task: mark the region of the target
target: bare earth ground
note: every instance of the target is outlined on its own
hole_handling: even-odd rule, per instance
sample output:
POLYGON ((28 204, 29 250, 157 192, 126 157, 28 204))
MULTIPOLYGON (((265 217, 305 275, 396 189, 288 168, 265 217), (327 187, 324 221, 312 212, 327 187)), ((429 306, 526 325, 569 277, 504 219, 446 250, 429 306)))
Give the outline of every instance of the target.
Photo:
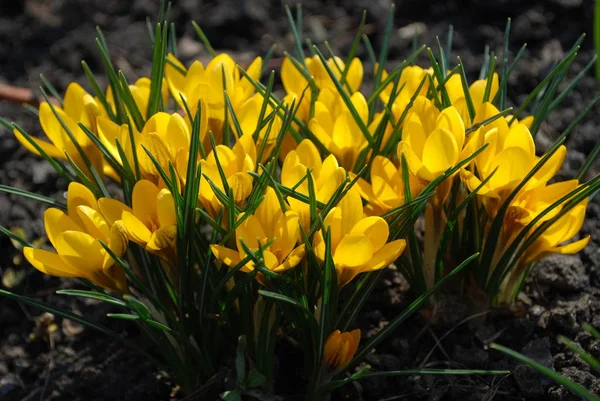
MULTIPOLYGON (((450 298, 445 304, 444 322, 430 327, 419 317, 412 318, 396 336, 366 360, 377 370, 396 370, 421 366, 488 369, 511 368, 515 373, 506 377, 425 378, 421 377, 374 379, 344 389, 334 397, 338 400, 573 400, 577 399, 539 376, 496 353, 485 352, 483 344, 492 340, 513 347, 600 393, 600 377, 556 342, 556 336, 564 333, 600 358, 600 346, 579 328, 584 321, 600 328, 600 254, 599 245, 600 205, 597 200, 590 204, 583 234, 592 234, 592 243, 578 256, 556 256, 542 263, 521 299, 522 314, 498 311, 475 317, 466 305, 450 298)), ((134 352, 97 333, 58 319, 58 330, 52 342, 29 339, 39 312, 0 298, 0 400, 46 400, 61 401, 168 400, 173 392, 169 378, 134 352)), ((86 82, 79 63, 84 58, 95 72, 102 69, 94 41, 96 24, 102 27, 118 67, 131 79, 149 74, 150 54, 144 18, 156 15, 156 2, 148 0, 27 0, 5 3, 0 14, 0 81, 36 90, 42 72, 62 91, 70 81, 86 82)), ((444 36, 450 23, 454 26, 454 54, 462 57, 471 79, 477 76, 485 43, 500 55, 506 18, 512 17, 511 49, 515 51, 527 41, 528 51, 509 84, 509 99, 514 103, 521 102, 583 31, 591 34, 592 0, 564 0, 530 1, 508 0, 399 1, 389 60, 400 61, 410 53, 413 30, 421 31, 420 42, 433 45, 436 35, 444 36)), ((205 30, 215 48, 232 51, 242 63, 255 55, 264 55, 274 42, 279 48, 273 67, 284 48, 292 48, 281 2, 250 0, 209 1, 183 0, 174 2, 174 18, 182 41, 178 52, 186 61, 196 56, 207 60, 207 54, 197 42, 189 21, 196 20, 205 30)), ((380 44, 389 6, 387 1, 352 0, 322 3, 312 0, 304 1, 305 33, 316 43, 328 39, 336 50, 347 51, 364 8, 369 12, 367 28, 376 48, 380 44)), ((138 332, 127 324, 105 318, 108 308, 54 295, 57 289, 74 287, 74 282, 44 277, 22 263, 9 240, 0 236, 0 274, 10 267, 28 273, 14 290, 75 311, 126 334, 134 340, 143 341, 138 332)), ((60 198, 67 186, 46 163, 26 152, 6 130, 0 131, 0 184, 13 186, 60 198)), ((398 273, 389 270, 358 322, 367 336, 395 316, 409 300, 406 283, 398 273)), ((597 84, 590 74, 549 119, 538 138, 538 148, 544 151, 595 94, 597 84)), ((43 236, 41 204, 0 193, 0 225, 24 228, 30 240, 43 236)), ((563 177, 572 177, 599 138, 598 131, 600 117, 596 108, 570 138, 563 177)), ((293 364, 295 351, 283 342, 278 349, 283 371, 293 373, 279 378, 277 393, 293 401, 300 390, 293 364)), ((17 105, 0 102, 0 116, 17 122, 30 133, 41 132, 35 117, 17 105)), ((569 77, 573 76, 593 57, 591 38, 587 38, 569 77)), ((219 388, 195 398, 215 400, 219 388)), ((222 377, 228 377, 228 367, 224 367, 222 377)))

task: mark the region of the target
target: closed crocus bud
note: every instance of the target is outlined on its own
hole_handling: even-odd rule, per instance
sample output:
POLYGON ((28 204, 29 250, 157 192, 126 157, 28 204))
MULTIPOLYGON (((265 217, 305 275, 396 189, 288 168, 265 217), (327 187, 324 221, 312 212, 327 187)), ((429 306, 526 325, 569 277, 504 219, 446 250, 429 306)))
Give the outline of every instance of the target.
POLYGON ((340 330, 336 330, 330 334, 326 341, 323 358, 324 363, 332 370, 337 370, 347 365, 352 359, 358 347, 360 339, 361 333, 359 329, 356 329, 350 332, 340 332, 340 330))

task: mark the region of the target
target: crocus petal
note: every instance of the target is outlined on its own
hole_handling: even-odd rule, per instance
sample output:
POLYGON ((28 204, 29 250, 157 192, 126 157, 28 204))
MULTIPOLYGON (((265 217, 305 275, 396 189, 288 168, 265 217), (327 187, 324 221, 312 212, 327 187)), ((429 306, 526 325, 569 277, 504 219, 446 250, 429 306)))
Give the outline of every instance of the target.
POLYGON ((97 201, 91 190, 85 186, 79 183, 75 182, 71 182, 68 187, 67 196, 67 213, 72 217, 76 218, 77 215, 76 208, 81 205, 87 206, 96 209, 97 207, 97 201))
POLYGON ((73 231, 67 231, 60 234, 56 239, 56 249, 61 258, 73 268, 80 272, 82 276, 89 276, 98 273, 102 268, 104 260, 104 250, 98 241, 91 236, 85 233, 73 231))
POLYGON ((227 266, 232 267, 236 266, 241 260, 240 256, 238 252, 220 245, 211 245, 211 250, 217 259, 221 261, 227 265, 227 266))
POLYGON ((282 272, 292 268, 296 266, 300 263, 303 258, 305 254, 305 245, 303 244, 293 250, 287 257, 284 262, 273 270, 275 272, 282 272))
MULTIPOLYGON (((65 158, 63 150, 59 149, 54 145, 46 141, 30 136, 34 143, 44 152, 49 156, 53 158, 63 159, 65 158)), ((37 150, 35 146, 30 143, 17 129, 13 129, 13 133, 18 141, 29 151, 33 153, 38 156, 41 156, 41 153, 37 150)))
POLYGON ((296 244, 299 238, 299 217, 297 213, 293 211, 287 211, 279 219, 276 224, 274 232, 274 241, 270 247, 278 257, 278 259, 283 260, 292 250, 296 244))
POLYGON ((127 230, 129 238, 133 241, 143 246, 150 241, 152 233, 144 223, 138 219, 135 215, 129 212, 124 211, 122 215, 122 220, 127 230))
POLYGON ((561 167, 565 159, 566 155, 566 147, 562 144, 556 151, 546 162, 534 176, 536 180, 541 183, 545 183, 555 176, 558 171, 561 167))
POLYGON ((146 249, 151 252, 157 253, 170 247, 174 245, 176 240, 177 232, 177 227, 174 225, 169 226, 161 227, 152 234, 150 239, 146 245, 146 249))
POLYGON ((591 237, 589 235, 584 238, 574 242, 564 245, 555 247, 550 249, 550 252, 554 253, 563 254, 573 254, 577 253, 587 246, 589 242, 591 237))
POLYGON ((334 259, 336 266, 351 267, 358 267, 363 265, 372 259, 373 253, 373 245, 366 235, 358 233, 351 233, 343 237, 336 249, 334 255, 334 259))
POLYGON ((227 178, 228 186, 232 189, 234 201, 236 204, 240 204, 245 201, 250 194, 252 190, 252 178, 248 173, 244 172, 238 172, 231 176, 227 178))
POLYGON ((78 224, 69 216, 65 214, 62 210, 54 208, 49 208, 44 213, 44 223, 46 234, 51 244, 55 245, 55 238, 61 233, 65 231, 83 231, 83 224, 78 224))
POLYGON ((465 128, 464 123, 458 111, 455 107, 450 106, 442 111, 438 117, 435 125, 439 128, 444 128, 451 132, 454 136, 458 150, 462 149, 465 139, 465 128))
POLYGON ((396 240, 386 244, 377 252, 373 256, 369 262, 364 265, 360 270, 364 272, 378 270, 384 268, 388 266, 392 263, 397 260, 404 250, 406 246, 406 241, 401 239, 400 240, 396 240))
MULTIPOLYGON (((122 257, 125 253, 127 249, 128 242, 127 229, 122 221, 119 221, 111 226, 109 240, 107 245, 114 254, 119 257, 122 257)), ((115 262, 107 251, 103 263, 103 270, 106 274, 106 270, 111 266, 114 265, 115 262)))
POLYGON ((96 210, 84 205, 77 206, 77 213, 79 217, 82 222, 86 232, 95 238, 100 240, 107 241, 109 237, 110 229, 108 224, 101 214, 96 210))
POLYGON ((158 194, 156 198, 156 203, 158 220, 161 227, 166 226, 175 225, 177 220, 175 205, 173 197, 171 193, 168 189, 162 189, 158 194))
POLYGON ((453 133, 444 128, 440 128, 433 131, 427 139, 424 146, 422 161, 424 166, 434 175, 440 175, 449 168, 456 164, 458 157, 458 148, 455 137, 453 133))
POLYGON ((521 124, 512 125, 508 134, 504 141, 504 149, 511 147, 518 147, 524 150, 532 158, 535 154, 535 146, 532 135, 529 130, 525 125, 521 124))
POLYGON ((23 248, 23 253, 28 262, 38 270, 46 274, 61 277, 79 277, 83 276, 79 272, 75 271, 64 261, 60 257, 57 253, 51 252, 45 250, 28 247, 23 248))
POLYGON ((388 225, 384 219, 380 217, 373 216, 371 217, 366 217, 361 220, 352 228, 351 233, 354 234, 362 234, 366 236, 372 244, 374 253, 380 250, 386 244, 389 234, 389 229, 388 225))
POLYGON ((115 199, 109 198, 102 198, 98 200, 98 208, 108 223, 109 225, 113 225, 116 221, 121 220, 123 211, 126 211, 133 214, 133 211, 130 207, 119 201, 115 199))
POLYGON ((156 200, 160 192, 157 186, 149 180, 140 180, 134 186, 132 194, 132 205, 133 213, 137 219, 138 219, 150 229, 150 221, 155 217, 157 217, 157 204, 156 200))
POLYGON ((242 246, 242 240, 246 245, 247 247, 254 251, 258 249, 258 241, 262 242, 268 239, 266 236, 260 221, 255 215, 248 215, 236 230, 236 241, 238 249, 242 257, 247 256, 242 246))

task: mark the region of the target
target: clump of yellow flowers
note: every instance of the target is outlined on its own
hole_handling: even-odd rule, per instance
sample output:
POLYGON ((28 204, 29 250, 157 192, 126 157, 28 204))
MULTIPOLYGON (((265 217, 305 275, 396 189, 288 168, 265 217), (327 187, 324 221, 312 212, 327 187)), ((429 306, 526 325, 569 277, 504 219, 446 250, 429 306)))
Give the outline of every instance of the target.
MULTIPOLYGON (((462 63, 455 64, 440 47, 437 58, 429 48, 430 65, 412 64, 419 51, 390 71, 375 58, 366 63, 357 57, 358 40, 348 56, 323 55, 317 45, 305 56, 299 41, 296 54, 285 54, 280 71, 265 78, 266 61, 259 57, 241 67, 228 53, 215 54, 206 65, 197 60, 187 66, 169 50, 176 47, 162 22, 153 34, 154 62, 151 75, 129 85, 121 72, 114 71, 102 38, 98 41, 108 71, 109 89, 102 91, 89 70, 90 91, 75 83, 68 86, 64 97, 39 105, 39 122, 47 139, 30 136, 16 124, 4 123, 27 149, 48 160, 70 182, 65 203, 37 197, 54 205, 44 212, 44 223, 51 250, 26 246, 23 253, 32 266, 47 275, 82 278, 92 290, 65 293, 103 300, 126 310, 113 316, 140 322, 186 392, 193 391, 227 359, 239 336, 238 358, 250 360, 251 371, 238 372, 239 386, 270 386, 278 375, 273 371, 275 346, 280 335, 292 336, 304 353, 308 399, 314 400, 342 384, 333 377, 352 367, 406 317, 403 313, 361 347, 355 317, 386 268, 400 269, 422 306, 447 278, 461 273, 467 299, 472 291, 486 294, 489 304, 512 303, 535 263, 550 253, 576 253, 586 246, 590 237, 579 237, 589 195, 600 187, 598 178, 555 181, 568 150, 563 144, 572 127, 544 155, 536 150, 535 137, 543 120, 560 101, 554 84, 538 88, 522 106, 506 107, 509 65, 495 72, 495 58, 489 54, 480 78, 469 85, 462 63), (538 95, 537 107, 523 118, 525 107, 538 95), (369 90, 363 89, 363 80, 373 81, 369 90)), ((569 66, 573 52, 551 74, 559 77, 569 66)))

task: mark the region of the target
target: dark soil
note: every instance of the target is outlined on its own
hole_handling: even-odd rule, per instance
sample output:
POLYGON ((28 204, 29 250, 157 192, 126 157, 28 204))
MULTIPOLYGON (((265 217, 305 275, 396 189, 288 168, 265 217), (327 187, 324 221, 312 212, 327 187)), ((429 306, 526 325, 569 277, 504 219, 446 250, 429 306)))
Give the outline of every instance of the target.
MULTIPOLYGON (((485 311, 476 315, 461 301, 447 299, 438 315, 445 319, 433 327, 417 316, 411 319, 398 334, 366 359, 376 370, 396 370, 421 367, 450 368, 512 369, 512 375, 491 377, 481 376, 433 378, 420 376, 365 380, 341 390, 334 399, 363 400, 576 400, 572 395, 542 377, 495 352, 488 352, 484 345, 493 341, 512 347, 570 377, 594 391, 600 392, 600 377, 555 340, 559 333, 570 337, 599 358, 600 345, 580 328, 584 321, 600 328, 600 205, 597 200, 590 204, 583 234, 592 234, 592 242, 579 256, 555 256, 540 263, 537 274, 528 285, 515 311, 485 311)), ((0 400, 106 401, 111 400, 166 400, 176 393, 167 376, 144 359, 106 336, 59 319, 52 340, 34 323, 40 312, 0 298, 0 400)), ((146 15, 156 16, 157 0, 25 0, 3 3, 0 18, 0 82, 37 90, 42 71, 62 92, 70 81, 86 82, 79 63, 84 58, 93 70, 101 72, 101 63, 95 47, 95 24, 102 27, 117 65, 130 79, 149 74, 150 55, 145 22, 146 15)), ((413 29, 421 30, 420 42, 434 45, 436 35, 444 37, 450 23, 454 26, 454 55, 461 55, 471 78, 477 76, 486 43, 500 56, 506 19, 512 17, 511 49, 515 51, 526 41, 529 49, 510 81, 509 98, 514 103, 522 101, 583 32, 592 33, 592 0, 502 0, 428 1, 407 0, 398 2, 395 30, 391 41, 390 60, 400 61, 410 53, 413 29)), ((215 48, 232 51, 241 62, 265 53, 274 42, 279 45, 275 66, 283 48, 293 48, 281 2, 252 0, 206 1, 174 0, 173 15, 182 41, 179 50, 182 59, 208 56, 198 43, 189 22, 195 19, 205 30, 215 48)), ((389 7, 386 1, 351 0, 322 3, 310 0, 304 2, 305 34, 317 43, 326 39, 343 53, 350 46, 363 9, 368 11, 367 28, 376 49, 381 42, 389 7)), ((8 239, 0 236, 0 274, 11 268, 27 276, 12 289, 84 315, 139 342, 144 340, 131 325, 106 318, 106 307, 53 295, 57 289, 77 286, 78 282, 41 276, 25 265, 8 239)), ((59 198, 67 186, 46 163, 20 147, 10 133, 0 130, 0 183, 59 198)), ((371 335, 402 310, 410 299, 407 284, 398 272, 388 271, 358 321, 365 337, 371 335)), ((544 150, 596 94, 597 85, 591 73, 550 117, 538 137, 538 148, 544 150)), ((31 241, 43 236, 42 209, 39 203, 0 193, 0 224, 6 227, 22 227, 31 241)), ((599 138, 600 118, 595 108, 568 141, 569 154, 562 176, 572 177, 599 138)), ((40 133, 35 116, 17 105, 0 102, 0 116, 19 123, 27 132, 40 133)), ((586 40, 568 78, 580 71, 593 56, 591 39, 586 40)), ((290 400, 298 389, 291 379, 281 378, 278 392, 290 400)), ((280 354, 289 352, 284 343, 280 354)), ((590 173, 599 173, 597 164, 590 173)), ((197 399, 213 399, 206 394, 197 399)))

